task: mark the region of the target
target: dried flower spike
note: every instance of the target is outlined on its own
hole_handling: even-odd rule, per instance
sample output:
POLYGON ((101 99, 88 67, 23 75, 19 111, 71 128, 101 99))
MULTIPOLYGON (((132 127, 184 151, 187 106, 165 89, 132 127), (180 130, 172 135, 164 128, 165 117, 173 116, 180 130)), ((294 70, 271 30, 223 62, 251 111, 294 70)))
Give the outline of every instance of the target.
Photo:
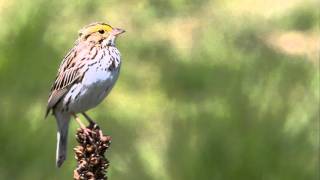
POLYGON ((107 169, 109 166, 109 162, 104 155, 106 151, 110 146, 111 142, 111 137, 103 135, 102 132, 97 124, 92 124, 87 127, 88 132, 84 132, 83 129, 78 129, 76 134, 76 138, 79 144, 79 145, 74 148, 75 154, 75 158, 77 161, 77 166, 74 172, 74 180, 107 180, 107 169))

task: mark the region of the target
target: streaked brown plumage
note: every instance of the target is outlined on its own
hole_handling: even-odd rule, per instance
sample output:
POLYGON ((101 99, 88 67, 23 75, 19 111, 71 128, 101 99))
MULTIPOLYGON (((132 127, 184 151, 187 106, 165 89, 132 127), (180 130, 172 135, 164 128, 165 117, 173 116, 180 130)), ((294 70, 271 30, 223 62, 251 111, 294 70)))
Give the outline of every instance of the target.
POLYGON ((52 86, 48 101, 46 116, 52 111, 57 120, 58 130, 57 136, 58 140, 57 145, 57 167, 61 166, 66 157, 67 134, 68 130, 69 120, 71 116, 76 117, 76 113, 83 113, 99 104, 109 93, 117 79, 120 68, 120 53, 115 46, 115 40, 118 35, 125 31, 117 28, 113 28, 109 25, 104 23, 93 23, 80 30, 79 37, 74 46, 64 58, 60 65, 56 78, 52 86))

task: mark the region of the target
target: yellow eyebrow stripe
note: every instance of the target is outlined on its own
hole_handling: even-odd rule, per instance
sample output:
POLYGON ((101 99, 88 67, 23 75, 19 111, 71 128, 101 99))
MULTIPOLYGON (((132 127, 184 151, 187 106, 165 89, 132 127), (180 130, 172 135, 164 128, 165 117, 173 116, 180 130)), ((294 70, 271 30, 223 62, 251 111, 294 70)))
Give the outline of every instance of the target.
POLYGON ((96 32, 103 29, 104 30, 108 32, 112 31, 112 27, 108 25, 102 24, 97 24, 97 25, 86 27, 88 28, 84 29, 83 34, 90 34, 94 32, 96 32))

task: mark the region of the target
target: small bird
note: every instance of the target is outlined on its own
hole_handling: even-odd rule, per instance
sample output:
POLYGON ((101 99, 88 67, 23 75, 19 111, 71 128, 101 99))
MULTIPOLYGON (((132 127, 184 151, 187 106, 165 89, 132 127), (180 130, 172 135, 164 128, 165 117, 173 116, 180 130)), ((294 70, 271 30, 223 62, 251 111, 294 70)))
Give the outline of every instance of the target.
POLYGON ((119 28, 114 28, 108 24, 99 22, 90 24, 82 28, 79 32, 79 36, 74 45, 74 46, 64 58, 61 63, 55 80, 52 86, 48 101, 46 114, 46 118, 50 112, 55 116, 57 124, 57 138, 56 161, 57 168, 61 166, 66 158, 67 148, 67 137, 70 119, 72 115, 85 131, 85 127, 76 114, 81 113, 90 122, 92 122, 91 118, 84 112, 95 107, 108 95, 118 79, 121 63, 120 51, 115 46, 115 41, 118 36, 126 31, 119 28))

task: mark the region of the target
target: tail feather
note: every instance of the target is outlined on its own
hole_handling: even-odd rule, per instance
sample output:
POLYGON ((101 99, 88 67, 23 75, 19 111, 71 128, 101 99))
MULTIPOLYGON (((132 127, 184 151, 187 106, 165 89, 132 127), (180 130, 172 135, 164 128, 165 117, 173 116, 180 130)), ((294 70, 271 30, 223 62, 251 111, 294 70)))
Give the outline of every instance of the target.
POLYGON ((57 129, 57 140, 56 159, 56 163, 57 167, 60 167, 63 163, 66 158, 67 152, 67 145, 68 131, 69 127, 70 115, 66 113, 57 112, 53 112, 56 118, 58 131, 57 129))

